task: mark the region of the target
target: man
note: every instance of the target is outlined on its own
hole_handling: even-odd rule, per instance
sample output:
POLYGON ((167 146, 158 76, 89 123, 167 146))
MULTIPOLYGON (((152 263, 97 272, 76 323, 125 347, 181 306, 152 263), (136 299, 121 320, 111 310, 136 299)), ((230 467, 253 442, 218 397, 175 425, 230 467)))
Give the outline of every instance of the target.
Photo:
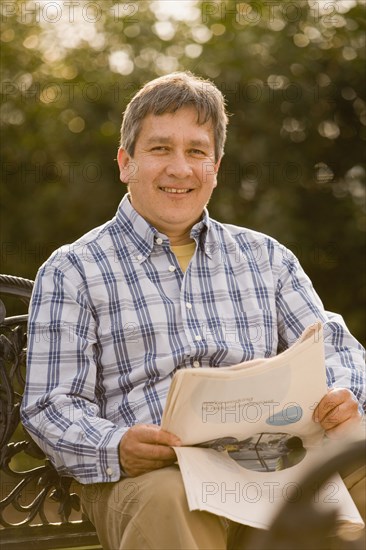
POLYGON ((118 158, 121 181, 128 185, 129 194, 124 197, 114 218, 69 246, 61 248, 42 266, 37 277, 30 311, 27 386, 22 409, 23 423, 60 472, 72 476, 84 484, 83 507, 95 525, 103 548, 182 548, 226 548, 232 525, 216 515, 189 511, 173 447, 181 444, 176 436, 159 428, 168 388, 177 368, 223 367, 256 357, 270 357, 292 344, 306 327, 319 319, 324 323, 325 345, 329 390, 313 414, 331 439, 339 436, 359 423, 365 399, 362 348, 349 333, 340 317, 326 312, 293 254, 269 237, 243 228, 218 223, 210 218, 205 207, 216 185, 225 141, 227 120, 223 96, 213 84, 186 73, 173 73, 146 84, 132 99, 124 114, 118 158))

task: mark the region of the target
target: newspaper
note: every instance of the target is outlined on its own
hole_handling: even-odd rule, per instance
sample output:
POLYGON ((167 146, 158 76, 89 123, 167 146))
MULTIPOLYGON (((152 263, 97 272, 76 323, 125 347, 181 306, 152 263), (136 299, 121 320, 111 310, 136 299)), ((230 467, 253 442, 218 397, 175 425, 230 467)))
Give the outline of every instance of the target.
MULTIPOLYGON (((256 528, 268 529, 283 503, 301 498, 301 481, 304 475, 327 449, 324 445, 324 430, 311 419, 316 405, 327 392, 322 324, 318 322, 306 329, 298 341, 283 353, 271 358, 254 360, 223 368, 181 369, 173 378, 162 419, 162 428, 177 435, 182 440, 182 446, 175 449, 185 487, 190 510, 204 510, 256 528)), ((340 476, 336 474, 314 492, 314 505, 324 510, 337 510, 337 534, 362 529, 365 525, 340 476)))

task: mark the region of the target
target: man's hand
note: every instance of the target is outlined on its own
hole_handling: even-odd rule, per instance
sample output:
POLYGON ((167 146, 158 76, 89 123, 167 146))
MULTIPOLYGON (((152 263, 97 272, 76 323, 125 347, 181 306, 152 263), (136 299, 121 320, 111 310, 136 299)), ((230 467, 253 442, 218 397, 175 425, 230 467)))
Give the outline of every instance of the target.
POLYGON ((348 389, 342 388, 330 389, 322 399, 316 408, 313 415, 314 421, 319 422, 326 432, 327 437, 334 439, 340 438, 352 429, 355 425, 359 425, 362 419, 362 416, 358 409, 358 403, 356 398, 352 392, 348 389))
POLYGON ((119 453, 121 466, 128 475, 134 477, 150 471, 168 466, 172 464, 176 461, 176 456, 172 446, 180 446, 181 443, 179 438, 155 425, 137 424, 129 429, 122 438, 119 445, 119 453))

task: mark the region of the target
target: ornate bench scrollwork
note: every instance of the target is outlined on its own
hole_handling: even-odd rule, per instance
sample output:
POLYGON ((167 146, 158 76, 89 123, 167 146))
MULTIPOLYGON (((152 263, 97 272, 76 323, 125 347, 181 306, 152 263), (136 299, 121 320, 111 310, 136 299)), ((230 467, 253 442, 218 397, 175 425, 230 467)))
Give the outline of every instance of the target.
POLYGON ((0 548, 53 548, 100 545, 93 526, 80 512, 79 485, 70 478, 60 476, 40 449, 25 431, 20 423, 20 407, 25 383, 28 306, 33 286, 33 281, 8 275, 0 275, 0 473, 0 548))

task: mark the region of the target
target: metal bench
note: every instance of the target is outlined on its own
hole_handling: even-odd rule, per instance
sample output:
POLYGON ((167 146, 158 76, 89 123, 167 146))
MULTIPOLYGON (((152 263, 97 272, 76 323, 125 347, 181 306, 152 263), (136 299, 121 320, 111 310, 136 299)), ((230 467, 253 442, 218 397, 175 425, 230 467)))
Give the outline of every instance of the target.
POLYGON ((86 547, 101 548, 94 527, 80 510, 79 485, 70 478, 60 476, 42 451, 22 428, 19 415, 25 380, 28 307, 34 281, 14 276, 0 275, 0 474, 0 546, 2 550, 8 549, 57 548, 86 547))

